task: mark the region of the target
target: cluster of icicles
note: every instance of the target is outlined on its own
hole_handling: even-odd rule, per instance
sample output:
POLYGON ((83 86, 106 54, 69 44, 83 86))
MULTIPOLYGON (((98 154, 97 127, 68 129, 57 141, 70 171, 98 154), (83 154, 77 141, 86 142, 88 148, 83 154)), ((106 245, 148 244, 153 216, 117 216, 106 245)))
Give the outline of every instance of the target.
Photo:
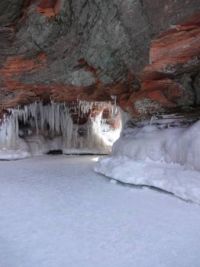
POLYGON ((45 105, 41 102, 37 102, 20 108, 12 109, 8 110, 10 116, 6 116, 0 124, 0 159, 21 158, 33 155, 39 155, 47 153, 50 151, 60 150, 64 153, 69 154, 80 154, 84 153, 103 154, 109 153, 113 144, 120 135, 120 129, 114 130, 102 117, 102 111, 96 116, 89 116, 87 122, 82 125, 74 124, 71 116, 72 110, 81 117, 85 114, 89 114, 94 106, 103 111, 103 107, 110 110, 113 116, 117 116, 116 107, 108 103, 98 103, 82 101, 74 106, 70 106, 64 103, 57 103, 53 102, 45 105))

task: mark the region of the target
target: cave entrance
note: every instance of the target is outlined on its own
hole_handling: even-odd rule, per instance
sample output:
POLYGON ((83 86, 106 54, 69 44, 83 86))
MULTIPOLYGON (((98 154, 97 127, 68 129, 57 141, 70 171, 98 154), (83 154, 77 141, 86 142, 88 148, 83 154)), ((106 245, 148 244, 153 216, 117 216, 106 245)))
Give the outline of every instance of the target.
POLYGON ((57 103, 53 102, 49 103, 36 102, 26 106, 10 110, 10 115, 5 119, 0 128, 0 150, 11 151, 25 152, 29 155, 33 156, 46 154, 50 155, 69 154, 109 154, 111 151, 113 143, 119 138, 122 126, 121 119, 121 115, 120 111, 114 103, 108 102, 93 102, 79 101, 71 103, 57 103))

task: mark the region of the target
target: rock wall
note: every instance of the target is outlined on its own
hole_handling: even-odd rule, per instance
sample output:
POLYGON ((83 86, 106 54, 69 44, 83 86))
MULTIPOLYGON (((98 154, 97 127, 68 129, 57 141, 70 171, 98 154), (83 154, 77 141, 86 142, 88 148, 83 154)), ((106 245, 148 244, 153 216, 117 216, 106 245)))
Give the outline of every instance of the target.
POLYGON ((152 41, 150 51, 150 64, 145 67, 140 76, 141 78, 141 87, 139 91, 132 94, 129 100, 129 105, 135 115, 141 115, 147 113, 151 114, 156 113, 176 110, 178 111, 189 110, 191 107, 196 108, 200 105, 200 28, 200 13, 191 18, 185 23, 173 26, 167 31, 161 34, 159 37, 152 41))
POLYGON ((200 100, 199 89, 200 21, 200 0, 153 0, 33 0, 0 0, 0 111, 17 105, 30 103, 39 99, 48 102, 51 98, 55 101, 98 100, 110 100, 112 95, 117 96, 118 105, 135 116, 145 116, 153 113, 169 111, 175 108, 181 108, 198 105, 200 100))

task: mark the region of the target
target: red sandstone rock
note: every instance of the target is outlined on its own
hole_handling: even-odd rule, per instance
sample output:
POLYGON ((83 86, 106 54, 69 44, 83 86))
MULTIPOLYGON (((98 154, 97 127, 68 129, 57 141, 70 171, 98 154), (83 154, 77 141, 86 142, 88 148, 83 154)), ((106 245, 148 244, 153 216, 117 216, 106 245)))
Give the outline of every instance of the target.
POLYGON ((15 75, 19 77, 21 73, 22 74, 23 74, 27 72, 32 72, 41 68, 46 65, 46 55, 42 53, 40 53, 36 58, 28 59, 25 58, 21 56, 17 57, 18 56, 12 57, 8 57, 4 65, 0 70, 0 74, 4 77, 5 80, 13 78, 15 75))
POLYGON ((60 8, 61 4, 60 0, 41 0, 38 5, 36 11, 37 9, 37 12, 42 14, 47 17, 53 17, 57 15, 60 11, 60 8))
POLYGON ((197 93, 187 89, 181 82, 176 81, 178 75, 180 76, 186 73, 186 75, 192 75, 193 72, 198 72, 200 67, 200 14, 196 15, 187 22, 180 25, 176 25, 165 33, 162 34, 156 39, 152 43, 150 51, 150 64, 144 68, 144 70, 141 75, 141 90, 131 95, 128 105, 133 107, 133 114, 138 116, 144 113, 151 114, 157 111, 158 112, 167 108, 178 107, 182 105, 194 104, 195 94, 197 93), (143 108, 141 107, 143 102, 143 108))
MULTIPOLYGON (((26 7, 26 13, 21 12, 18 19, 23 27, 22 22, 19 18, 25 16, 25 14, 34 16, 31 12, 35 11, 47 17, 52 17, 52 19, 47 21, 45 25, 39 24, 42 29, 43 39, 37 38, 38 29, 32 28, 31 20, 27 22, 26 26, 30 33, 27 47, 25 47, 22 54, 17 54, 14 41, 19 30, 13 22, 8 26, 0 28, 0 35, 4 37, 0 55, 0 110, 21 105, 33 102, 39 100, 50 101, 50 99, 60 102, 66 101, 67 102, 80 100, 95 101, 104 101, 111 100, 112 95, 117 96, 117 103, 125 110, 136 116, 150 115, 156 112, 164 111, 170 108, 193 105, 195 102, 195 96, 196 92, 192 92, 193 88, 188 89, 184 82, 180 82, 180 76, 186 73, 189 78, 194 73, 199 72, 200 60, 200 18, 199 14, 184 23, 174 26, 162 34, 152 42, 150 50, 150 63, 140 75, 140 86, 138 83, 138 76, 130 66, 134 65, 130 60, 129 64, 125 61, 129 51, 114 49, 111 54, 111 57, 105 60, 104 56, 99 56, 93 64, 81 54, 79 60, 80 41, 88 38, 79 39, 76 35, 83 36, 82 28, 78 28, 73 31, 69 38, 63 26, 61 33, 56 40, 57 32, 51 29, 56 25, 55 30, 59 28, 59 22, 54 17, 59 14, 61 3, 59 0, 41 0, 39 1, 29 0, 24 2, 24 7, 26 7), (68 74, 73 74, 77 71, 80 71, 91 74, 95 81, 90 86, 77 86, 63 79, 65 75, 65 67, 69 69, 68 74), (114 76, 113 81, 109 84, 105 82, 99 77, 102 73, 110 77, 114 76), (52 79, 51 75, 55 73, 60 66, 59 78, 56 80, 56 76, 52 79), (37 79, 42 71, 46 71, 47 75, 39 81, 37 79), (30 56, 28 50, 29 46, 35 49, 30 56), (6 47, 14 42, 11 52, 6 47), (28 79, 22 79, 27 75, 31 75, 31 80, 27 82, 28 79), (38 52, 38 55, 33 57, 38 50, 43 52, 38 52), (118 81, 115 76, 116 72, 119 77, 118 81), (46 41, 50 48, 45 47, 46 41), (116 65, 113 69, 112 60, 116 65), (120 68, 122 64, 126 68, 120 68), (120 57, 116 57, 118 53, 120 57), (64 82, 59 80, 62 78, 64 82), (51 38, 54 38, 53 43, 51 38), (74 56, 73 60, 70 59, 74 56)), ((110 53, 111 46, 102 44, 99 49, 103 50, 109 48, 105 55, 110 53)), ((61 23, 73 23, 62 18, 61 23)), ((22 43, 18 40, 17 47, 20 48, 22 43)), ((96 51, 92 45, 94 52, 94 59, 96 56, 96 51)), ((44 18, 39 16, 43 24, 44 18)), ((84 27, 88 26, 86 20, 84 27)), ((81 19, 85 20, 85 16, 81 19)), ((111 42, 113 47, 115 44, 111 42)))

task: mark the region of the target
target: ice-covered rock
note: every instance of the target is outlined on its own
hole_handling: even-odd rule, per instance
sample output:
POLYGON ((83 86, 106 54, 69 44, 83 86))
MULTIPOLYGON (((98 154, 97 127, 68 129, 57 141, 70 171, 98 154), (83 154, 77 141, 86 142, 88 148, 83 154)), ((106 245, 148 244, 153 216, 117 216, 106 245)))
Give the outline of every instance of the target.
POLYGON ((177 119, 172 117, 165 120, 161 124, 161 120, 147 121, 132 128, 126 128, 119 139, 114 145, 112 155, 100 160, 95 168, 96 171, 109 177, 125 183, 137 185, 144 185, 158 188, 174 194, 184 199, 193 201, 200 204, 200 121, 186 124, 178 123, 177 119))

